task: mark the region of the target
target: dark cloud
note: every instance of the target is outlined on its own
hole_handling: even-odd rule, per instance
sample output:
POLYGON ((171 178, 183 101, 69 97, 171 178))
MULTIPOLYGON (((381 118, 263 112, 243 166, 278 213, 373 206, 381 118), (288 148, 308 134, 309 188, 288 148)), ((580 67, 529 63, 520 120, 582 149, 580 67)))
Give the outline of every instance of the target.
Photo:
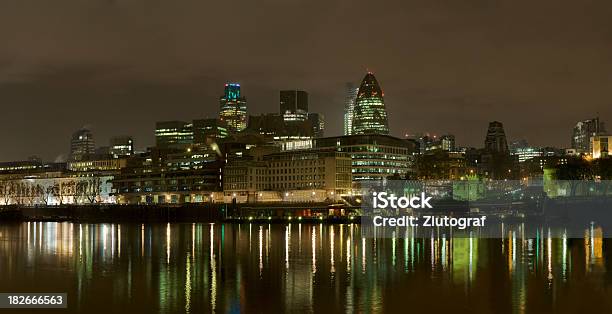
POLYGON ((103 145, 112 134, 133 134, 140 149, 153 143, 153 127, 155 120, 196 118, 216 115, 224 81, 241 81, 251 114, 277 110, 278 89, 301 88, 310 91, 312 109, 326 115, 329 135, 340 134, 345 81, 359 82, 367 68, 375 72, 385 92, 392 130, 396 135, 418 132, 454 132, 460 145, 481 146, 488 120, 502 120, 510 138, 525 138, 535 145, 568 146, 572 123, 599 114, 605 121, 611 121, 612 77, 612 4, 606 1, 409 1, 379 1, 345 0, 330 1, 270 0, 261 1, 63 0, 8 0, 0 2, 0 95, 1 109, 0 160, 22 159, 34 153, 51 160, 67 151, 70 133, 84 124, 93 124, 98 143, 103 145))

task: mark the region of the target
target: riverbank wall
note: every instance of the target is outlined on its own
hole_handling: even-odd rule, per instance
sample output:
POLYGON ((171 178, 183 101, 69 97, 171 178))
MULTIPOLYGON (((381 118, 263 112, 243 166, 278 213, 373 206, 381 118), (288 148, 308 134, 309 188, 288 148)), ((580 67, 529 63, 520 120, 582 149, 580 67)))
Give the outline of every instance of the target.
POLYGON ((66 221, 99 223, 104 222, 222 222, 256 222, 261 221, 272 222, 296 220, 307 222, 312 221, 346 221, 350 219, 344 209, 333 208, 328 204, 320 204, 312 203, 298 204, 292 203, 290 204, 229 204, 147 205, 72 205, 37 207, 17 206, 8 206, 0 207, 0 221, 66 221))

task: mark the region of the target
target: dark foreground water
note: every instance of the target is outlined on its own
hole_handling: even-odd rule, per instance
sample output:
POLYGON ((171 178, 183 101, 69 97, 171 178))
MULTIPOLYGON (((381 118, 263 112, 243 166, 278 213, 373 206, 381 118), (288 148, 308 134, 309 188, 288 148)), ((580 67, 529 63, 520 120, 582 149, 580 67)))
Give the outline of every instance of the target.
POLYGON ((305 312, 363 312, 534 313, 557 312, 612 313, 611 246, 598 229, 586 229, 584 239, 546 238, 524 239, 519 231, 509 230, 505 239, 434 238, 362 239, 359 225, 259 224, 227 225, 217 224, 117 224, 31 223, 0 224, 0 292, 68 292, 69 312, 104 313, 132 312, 137 313, 274 312, 284 311, 305 312))

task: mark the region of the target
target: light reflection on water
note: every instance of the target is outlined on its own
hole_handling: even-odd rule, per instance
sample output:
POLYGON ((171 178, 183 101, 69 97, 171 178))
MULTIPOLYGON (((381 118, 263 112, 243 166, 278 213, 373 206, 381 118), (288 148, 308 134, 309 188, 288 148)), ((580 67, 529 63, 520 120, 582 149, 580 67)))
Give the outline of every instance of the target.
POLYGON ((275 308, 281 310, 337 312, 403 310, 478 312, 496 312, 500 309, 514 313, 557 311, 594 310, 611 311, 610 266, 611 242, 603 238, 602 230, 595 227, 585 228, 583 239, 553 238, 550 230, 538 230, 535 238, 526 238, 524 230, 505 226, 503 239, 454 238, 432 233, 430 238, 415 238, 412 230, 402 231, 402 237, 390 239, 372 239, 361 237, 360 225, 286 224, 88 224, 45 222, 0 224, 0 287, 3 292, 69 292, 69 309, 92 312, 135 311, 198 313, 212 311, 250 311, 275 308))

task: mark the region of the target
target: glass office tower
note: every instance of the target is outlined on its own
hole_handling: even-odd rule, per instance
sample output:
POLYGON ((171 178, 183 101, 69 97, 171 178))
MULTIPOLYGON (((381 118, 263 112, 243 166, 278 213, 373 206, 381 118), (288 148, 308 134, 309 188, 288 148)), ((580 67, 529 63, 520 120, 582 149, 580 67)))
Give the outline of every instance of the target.
POLYGON ((368 72, 362 81, 357 96, 355 104, 352 129, 353 129, 352 134, 389 134, 388 120, 383 97, 383 93, 373 73, 368 72))

